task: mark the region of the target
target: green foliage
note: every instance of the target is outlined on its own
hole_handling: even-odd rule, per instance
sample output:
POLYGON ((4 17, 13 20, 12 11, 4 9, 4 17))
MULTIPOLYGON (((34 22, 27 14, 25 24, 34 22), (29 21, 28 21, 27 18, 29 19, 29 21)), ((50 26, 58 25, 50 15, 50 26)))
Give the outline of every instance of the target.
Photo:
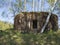
POLYGON ((6 26, 10 24, 6 23, 0 22, 0 26, 2 27, 2 30, 0 30, 0 45, 60 45, 60 31, 54 32, 52 30, 47 33, 39 34, 41 33, 34 34, 36 33, 23 33, 25 34, 21 33, 20 34, 20 30, 6 30, 6 29, 10 28, 8 29, 13 28, 13 26, 12 26, 9 28, 9 26, 6 26), (4 27, 4 28, 3 29, 3 27, 4 27))
POLYGON ((6 30, 14 27, 13 26, 13 25, 6 22, 4 22, 0 21, 0 30, 6 30))
POLYGON ((56 0, 47 0, 49 4, 53 7, 56 0))
POLYGON ((60 31, 56 32, 51 32, 51 31, 48 33, 40 34, 28 33, 30 34, 25 33, 25 34, 20 33, 20 31, 14 30, 7 30, 5 31, 0 31, 0 45, 5 45, 3 44, 10 45, 60 45, 60 41, 59 43, 60 39, 60 32, 59 34, 60 31))

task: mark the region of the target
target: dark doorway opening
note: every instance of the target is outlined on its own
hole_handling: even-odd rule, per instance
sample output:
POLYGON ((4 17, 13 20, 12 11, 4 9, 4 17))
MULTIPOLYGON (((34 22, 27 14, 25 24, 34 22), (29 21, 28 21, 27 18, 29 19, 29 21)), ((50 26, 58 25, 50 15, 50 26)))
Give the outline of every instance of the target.
POLYGON ((36 29, 37 29, 37 20, 33 20, 33 28, 36 29))

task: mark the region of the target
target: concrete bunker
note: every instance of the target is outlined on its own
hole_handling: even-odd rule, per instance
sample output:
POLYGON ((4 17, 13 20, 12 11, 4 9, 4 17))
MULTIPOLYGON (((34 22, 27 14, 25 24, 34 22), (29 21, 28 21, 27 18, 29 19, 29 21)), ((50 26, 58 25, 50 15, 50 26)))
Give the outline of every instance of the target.
MULTIPOLYGON (((31 32, 29 31, 34 32, 38 32, 38 34, 41 30, 41 29, 43 26, 49 13, 47 12, 23 12, 15 16, 14 21, 14 28, 15 30, 19 30, 23 32, 31 32)), ((51 16, 49 20, 48 25, 46 27, 45 31, 52 30, 57 31, 58 29, 58 19, 57 15, 53 14, 51 14, 51 16)))

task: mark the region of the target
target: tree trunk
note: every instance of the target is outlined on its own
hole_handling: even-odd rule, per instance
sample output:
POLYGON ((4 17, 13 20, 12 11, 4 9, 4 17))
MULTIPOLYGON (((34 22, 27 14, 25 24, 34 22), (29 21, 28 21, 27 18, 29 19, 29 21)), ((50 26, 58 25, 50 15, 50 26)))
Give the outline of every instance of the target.
POLYGON ((26 12, 26 0, 24 0, 24 12, 26 12))
POLYGON ((43 33, 45 29, 45 28, 47 25, 49 21, 51 14, 56 6, 57 0, 55 0, 55 1, 54 5, 49 13, 49 15, 48 15, 45 23, 43 27, 42 28, 40 33, 43 33))
POLYGON ((32 5, 33 3, 33 13, 34 11, 34 0, 33 1, 32 5))
POLYGON ((41 0, 41 11, 43 11, 44 0, 41 0))

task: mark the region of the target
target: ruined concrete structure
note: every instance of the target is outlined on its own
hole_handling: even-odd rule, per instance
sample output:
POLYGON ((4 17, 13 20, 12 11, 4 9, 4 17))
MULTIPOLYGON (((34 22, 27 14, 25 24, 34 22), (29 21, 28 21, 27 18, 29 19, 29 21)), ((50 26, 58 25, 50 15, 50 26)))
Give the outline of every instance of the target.
MULTIPOLYGON (((45 23, 47 17, 49 13, 47 12, 23 12, 15 16, 14 21, 14 28, 15 30, 19 30, 23 32, 40 32, 41 30, 41 29, 45 23)), ((51 16, 47 26, 46 25, 45 31, 51 30, 51 29, 55 31, 58 30, 58 19, 57 15, 53 14, 51 14, 51 16)))

